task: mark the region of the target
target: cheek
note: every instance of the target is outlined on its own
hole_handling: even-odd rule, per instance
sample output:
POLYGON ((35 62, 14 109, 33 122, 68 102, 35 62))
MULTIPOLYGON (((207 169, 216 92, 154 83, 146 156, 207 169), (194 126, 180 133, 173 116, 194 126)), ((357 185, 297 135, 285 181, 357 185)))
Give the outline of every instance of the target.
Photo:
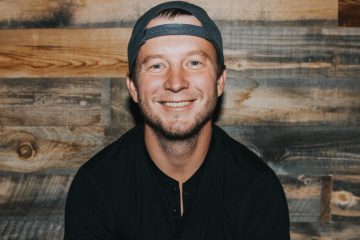
POLYGON ((216 79, 214 74, 208 72, 207 74, 198 74, 194 75, 194 74, 188 78, 191 82, 194 87, 202 91, 203 92, 210 92, 214 91, 214 88, 216 88, 216 79))
POLYGON ((138 83, 138 92, 139 98, 143 100, 151 98, 153 98, 156 94, 161 88, 161 82, 157 80, 153 79, 140 80, 139 78, 140 81, 138 83))

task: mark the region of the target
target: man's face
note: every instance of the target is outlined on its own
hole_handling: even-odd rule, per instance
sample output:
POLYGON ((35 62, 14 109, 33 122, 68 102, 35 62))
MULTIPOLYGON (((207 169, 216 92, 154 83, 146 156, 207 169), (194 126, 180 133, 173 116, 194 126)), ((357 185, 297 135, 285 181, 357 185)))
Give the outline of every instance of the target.
MULTIPOLYGON (((128 87, 134 101, 138 103, 141 111, 144 116, 146 124, 167 138, 176 139, 185 139, 191 137, 197 133, 203 125, 211 121, 211 116, 215 108, 218 96, 222 94, 223 87, 225 79, 225 71, 217 81, 216 76, 216 51, 212 44, 203 38, 185 35, 167 35, 150 39, 141 47, 138 55, 136 65, 138 66, 136 83, 128 79, 128 87)), ((172 19, 156 18, 149 22, 148 28, 167 23, 184 23, 196 25, 201 25, 199 21, 193 16, 179 16, 172 19)))

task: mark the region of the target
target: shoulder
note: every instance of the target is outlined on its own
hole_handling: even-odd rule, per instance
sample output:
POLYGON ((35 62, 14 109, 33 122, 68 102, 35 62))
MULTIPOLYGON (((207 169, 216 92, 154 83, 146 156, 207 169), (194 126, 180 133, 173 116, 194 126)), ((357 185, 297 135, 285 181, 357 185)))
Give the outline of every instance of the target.
POLYGON ((129 171, 133 167, 134 157, 135 153, 138 153, 141 148, 143 139, 143 129, 141 126, 131 129, 115 141, 104 148, 100 151, 84 164, 79 168, 77 175, 87 175, 94 183, 107 185, 112 183, 110 182, 119 182, 122 178, 126 177, 129 171))
POLYGON ((136 127, 129 130, 125 133, 119 138, 115 141, 104 148, 100 151, 84 164, 81 168, 87 171, 91 171, 93 169, 97 169, 105 167, 118 163, 124 160, 129 152, 136 150, 136 147, 141 143, 143 134, 142 127, 136 127))
POLYGON ((215 130, 216 131, 215 135, 218 139, 217 142, 220 146, 223 161, 222 163, 223 188, 225 191, 227 200, 235 204, 245 201, 248 196, 264 192, 264 189, 272 189, 276 188, 282 195, 282 187, 274 171, 258 156, 246 147, 231 137, 220 128, 216 127, 215 130))
POLYGON ((214 126, 214 135, 217 139, 217 141, 221 148, 225 157, 225 166, 228 166, 231 170, 235 171, 237 175, 240 173, 256 178, 272 170, 263 160, 252 151, 242 144, 231 137, 223 130, 220 127, 214 126))

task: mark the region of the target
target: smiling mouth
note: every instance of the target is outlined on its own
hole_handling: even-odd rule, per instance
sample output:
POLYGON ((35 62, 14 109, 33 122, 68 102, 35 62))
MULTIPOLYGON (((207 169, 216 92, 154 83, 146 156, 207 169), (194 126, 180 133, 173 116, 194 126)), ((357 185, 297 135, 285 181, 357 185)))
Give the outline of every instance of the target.
POLYGON ((168 107, 174 107, 172 108, 180 107, 184 107, 190 105, 192 101, 183 101, 179 102, 162 102, 162 104, 168 107))

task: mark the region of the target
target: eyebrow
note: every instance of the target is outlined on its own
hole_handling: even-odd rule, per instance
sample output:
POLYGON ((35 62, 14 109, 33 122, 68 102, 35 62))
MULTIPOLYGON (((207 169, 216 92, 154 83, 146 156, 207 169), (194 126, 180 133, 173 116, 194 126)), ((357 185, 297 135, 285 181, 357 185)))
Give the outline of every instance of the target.
MULTIPOLYGON (((201 50, 194 50, 185 54, 185 58, 186 57, 194 55, 200 55, 208 59, 212 59, 211 58, 205 51, 201 50)), ((160 54, 154 54, 146 57, 139 63, 139 67, 140 66, 144 64, 145 64, 152 59, 161 58, 165 58, 164 55, 160 54)))

